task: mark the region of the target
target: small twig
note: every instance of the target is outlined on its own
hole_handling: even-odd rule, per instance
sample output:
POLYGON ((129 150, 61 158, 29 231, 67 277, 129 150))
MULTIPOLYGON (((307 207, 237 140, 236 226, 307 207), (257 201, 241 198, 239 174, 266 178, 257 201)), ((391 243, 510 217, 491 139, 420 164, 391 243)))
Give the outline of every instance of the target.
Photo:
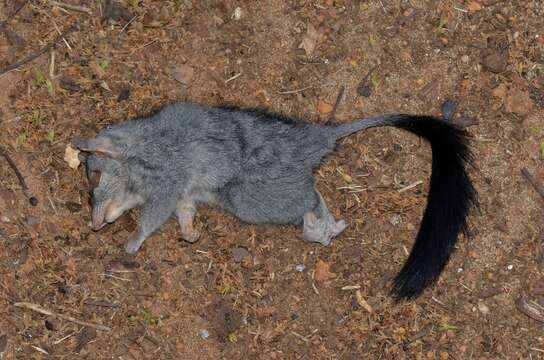
POLYGON ((40 347, 33 345, 30 346, 41 353, 46 354, 44 355, 49 355, 49 353, 44 349, 40 347))
POLYGON ((29 1, 30 0, 26 0, 16 9, 15 9, 13 13, 6 18, 5 20, 0 23, 0 32, 3 32, 6 25, 22 10, 29 1))
POLYGON ((137 15, 135 16, 126 23, 121 30, 120 33, 124 32, 124 31, 133 21, 139 17, 139 15, 137 15))
POLYGON ((534 188, 540 195, 543 199, 544 197, 544 185, 537 180, 529 171, 527 168, 522 168, 521 171, 522 174, 534 188))
POLYGON ((338 93, 335 103, 331 112, 329 116, 329 120, 334 120, 337 109, 343 97, 345 91, 345 87, 346 86, 342 85, 338 93))
POLYGON ((291 331, 291 333, 300 339, 307 343, 310 341, 309 339, 302 335, 294 331, 291 331))
POLYGON ((402 193, 411 189, 423 183, 423 182, 424 181, 420 180, 416 182, 400 189, 399 188, 398 193, 402 193))
POLYGON ((121 277, 116 276, 111 274, 103 273, 99 275, 103 276, 119 280, 124 281, 130 281, 132 280, 121 277))
POLYGON ((0 150, 0 156, 3 156, 6 160, 7 162, 14 172, 25 194, 28 189, 28 188, 24 179, 24 178, 21 173, 18 169, 16 165, 6 152, 1 149, 0 150))
POLYGON ((403 345, 404 349, 406 349, 414 342, 428 335, 433 329, 433 325, 428 325, 423 329, 408 339, 407 339, 403 345))
POLYGON ((444 303, 437 299, 433 296, 431 296, 431 299, 440 305, 444 307, 447 307, 444 303))
POLYGON ((58 35, 55 39, 45 46, 43 47, 35 53, 30 55, 15 63, 10 65, 0 72, 0 76, 21 66, 35 59, 41 55, 45 53, 52 48, 65 36, 76 28, 75 24, 70 27, 70 28, 60 35, 58 35))
POLYGON ((62 33, 56 23, 52 17, 51 20, 56 30, 60 37, 61 35, 62 37, 62 39, 65 44, 70 51, 72 50, 71 46, 69 44, 66 39, 62 34, 62 33))
POLYGON ((346 291, 352 290, 356 290, 360 289, 360 285, 346 285, 348 286, 343 286, 341 289, 341 290, 346 291))
POLYGON ((63 337, 58 340, 54 341, 53 344, 56 345, 67 339, 72 336, 76 334, 78 332, 76 331, 74 332, 73 332, 63 337))
POLYGON ((89 8, 82 6, 75 5, 62 3, 56 1, 52 1, 52 0, 50 2, 51 4, 59 7, 64 8, 75 11, 91 14, 91 10, 89 8))
POLYGON ((453 8, 458 11, 465 13, 468 13, 468 10, 462 8, 456 7, 454 6, 453 8))
POLYGON ((236 79, 242 75, 242 72, 241 72, 237 74, 229 78, 230 79, 225 80, 225 84, 236 79))
POLYGON ((310 85, 303 88, 292 90, 283 91, 277 92, 282 95, 293 94, 298 93, 304 91, 313 87, 313 85, 310 85))
POLYGON ((36 304, 25 302, 17 302, 13 306, 29 309, 44 315, 56 317, 61 319, 75 323, 80 325, 85 326, 91 327, 99 330, 110 332, 112 330, 109 327, 102 325, 79 320, 69 316, 52 312, 43 308, 36 304))
POLYGON ((365 300, 360 290, 356 290, 355 295, 356 293, 356 299, 357 303, 369 313, 373 313, 373 309, 369 303, 365 300))
POLYGON ((159 40, 160 39, 155 39, 129 52, 130 56, 131 55, 140 50, 148 46, 153 44, 159 40))

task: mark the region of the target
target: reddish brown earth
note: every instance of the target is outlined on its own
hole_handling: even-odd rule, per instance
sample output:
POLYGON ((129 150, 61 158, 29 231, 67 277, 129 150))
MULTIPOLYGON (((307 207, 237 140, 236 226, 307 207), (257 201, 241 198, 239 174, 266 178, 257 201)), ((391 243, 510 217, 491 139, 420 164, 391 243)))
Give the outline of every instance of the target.
MULTIPOLYGON (((108 4, 97 1, 64 0, 91 9, 87 14, 40 0, 29 3, 9 22, 0 38, 0 70, 35 52, 58 36, 53 23, 62 31, 77 23, 76 28, 56 48, 0 77, 0 145, 18 167, 28 186, 26 193, 4 158, 0 157, 0 351, 6 359, 544 359, 544 335, 537 315, 544 304, 543 200, 520 173, 523 166, 543 182, 544 122, 544 7, 541 1, 420 1, 322 1, 126 1, 108 4), (427 144, 402 131, 383 128, 356 135, 341 142, 336 158, 325 162, 315 177, 335 216, 345 218, 350 227, 328 248, 302 242, 300 227, 247 226, 219 210, 201 209, 197 219, 204 232, 197 244, 181 242, 176 223, 172 220, 147 242, 135 257, 125 256, 121 246, 136 224, 136 211, 96 234, 89 227, 90 211, 83 168, 72 170, 63 159, 66 144, 74 135, 91 135, 106 125, 149 112, 152 108, 177 100, 244 106, 264 106, 278 112, 323 123, 342 86, 346 89, 336 112, 336 121, 391 112, 438 114, 447 97, 460 103, 456 122, 466 125, 472 135, 477 168, 471 172, 480 196, 481 209, 471 215, 471 239, 461 238, 456 253, 437 285, 415 301, 394 304, 388 294, 389 282, 401 266, 412 243, 426 200, 431 156, 427 144), (112 328, 109 333, 14 306, 21 301, 37 304, 51 311, 112 328), (336 276, 324 282, 314 281, 317 260, 322 260, 336 276), (235 263, 233 250, 245 246, 251 256, 235 263), (534 308, 530 318, 518 309, 519 298, 534 308), (368 189, 355 194, 340 188, 353 183, 368 189), (356 90, 372 68, 367 81, 366 98, 356 90), (423 184, 401 193, 397 190, 421 180, 423 184), (360 306, 354 286, 369 306, 360 306), (294 270, 297 264, 305 264, 304 273, 294 270)), ((7 19, 20 2, 1 1, 0 19, 7 19)))

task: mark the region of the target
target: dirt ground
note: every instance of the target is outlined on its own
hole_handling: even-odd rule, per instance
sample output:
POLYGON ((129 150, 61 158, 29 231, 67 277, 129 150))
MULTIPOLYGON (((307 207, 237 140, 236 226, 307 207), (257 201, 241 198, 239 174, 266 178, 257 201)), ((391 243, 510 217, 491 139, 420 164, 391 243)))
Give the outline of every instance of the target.
POLYGON ((544 180, 544 3, 539 0, 515 1, 420 0, 158 1, 129 0, 113 2, 66 0, 63 6, 44 0, 31 1, 11 18, 22 1, 0 1, 0 20, 9 19, 0 35, 0 71, 56 41, 56 46, 0 77, 0 145, 19 170, 28 188, 24 190, 12 167, 0 155, 0 359, 544 359, 544 293, 543 200, 519 171, 525 167, 540 181, 544 180), (336 218, 344 218, 350 226, 329 248, 303 242, 299 226, 249 226, 218 210, 200 209, 197 220, 203 235, 195 245, 182 241, 175 220, 170 221, 131 258, 121 248, 139 218, 136 210, 100 232, 91 231, 89 197, 83 168, 71 169, 63 159, 67 142, 76 135, 90 136, 109 124, 147 113, 158 106, 178 100, 247 107, 262 106, 274 111, 320 123, 329 120, 340 89, 345 89, 334 115, 337 122, 377 114, 403 112, 439 115, 446 99, 459 103, 453 121, 467 127, 473 138, 476 166, 471 173, 480 198, 480 209, 471 214, 471 238, 461 237, 456 253, 437 284, 414 301, 395 304, 387 293, 391 278, 399 271, 415 236, 426 201, 431 157, 428 144, 400 130, 382 128, 351 136, 341 142, 336 157, 325 162, 316 175, 317 183, 336 218), (55 313, 111 328, 109 332, 14 306, 18 302, 30 302, 55 313), (319 260, 330 266, 330 280, 317 282, 314 275, 319 260))

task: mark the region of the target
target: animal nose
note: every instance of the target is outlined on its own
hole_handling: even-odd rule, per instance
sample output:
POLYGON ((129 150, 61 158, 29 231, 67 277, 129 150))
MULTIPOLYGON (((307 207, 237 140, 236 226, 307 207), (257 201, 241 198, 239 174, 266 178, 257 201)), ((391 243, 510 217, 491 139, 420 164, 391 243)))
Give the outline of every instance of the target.
POLYGON ((97 231, 103 228, 106 224, 105 222, 99 223, 97 223, 93 222, 92 225, 92 229, 95 231, 97 231))

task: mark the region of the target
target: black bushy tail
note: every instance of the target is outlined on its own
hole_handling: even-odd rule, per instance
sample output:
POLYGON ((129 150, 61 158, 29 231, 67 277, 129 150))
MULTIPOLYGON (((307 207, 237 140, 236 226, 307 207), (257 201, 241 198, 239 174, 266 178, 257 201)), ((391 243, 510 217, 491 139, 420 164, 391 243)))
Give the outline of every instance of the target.
POLYGON ((392 292, 396 300, 415 298, 421 294, 424 289, 435 282, 446 265, 454 249, 459 233, 467 231, 467 218, 470 208, 477 203, 477 195, 466 169, 466 165, 472 165, 472 155, 469 145, 469 138, 466 131, 450 123, 435 117, 410 115, 401 114, 371 118, 337 126, 333 131, 337 139, 363 129, 380 126, 392 126, 409 131, 429 141, 432 149, 432 171, 426 209, 413 247, 409 256, 401 271, 394 280, 392 292))

